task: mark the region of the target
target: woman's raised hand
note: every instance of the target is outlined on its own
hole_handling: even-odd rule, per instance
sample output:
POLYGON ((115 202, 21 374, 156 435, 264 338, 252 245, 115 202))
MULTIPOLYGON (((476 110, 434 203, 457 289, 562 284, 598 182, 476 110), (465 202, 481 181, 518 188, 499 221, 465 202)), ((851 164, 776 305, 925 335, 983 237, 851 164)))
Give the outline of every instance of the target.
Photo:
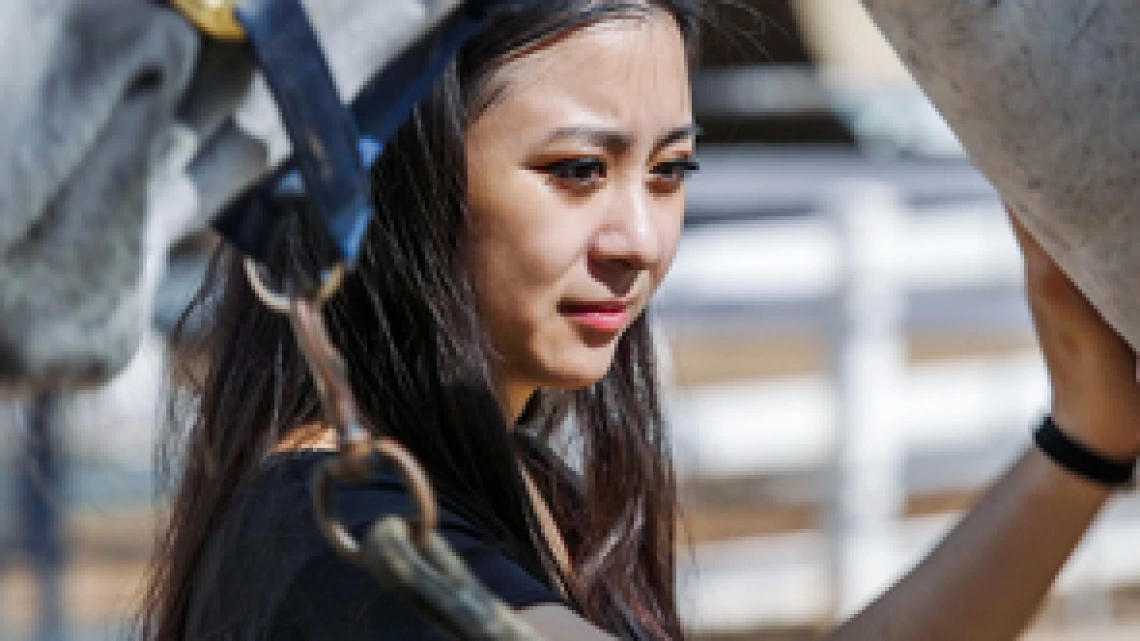
POLYGON ((1125 341, 1111 328, 1066 275, 1007 207, 1012 225, 1024 257, 1027 294, 1039 342, 1047 363, 1052 390, 1052 415, 1057 426, 1073 438, 1107 458, 1123 461, 1134 461, 1140 453, 1140 386, 1137 382, 1136 355, 1125 341))
MULTIPOLYGON (((828 641, 862 641, 866 639, 944 641, 1008 641, 1020 637, 1070 555, 1112 495, 1112 485, 1088 481, 1065 469, 1042 450, 1032 447, 991 487, 987 489, 966 516, 922 563, 859 615, 835 631, 828 641)), ((1140 452, 1140 386, 1136 382, 1135 355, 1011 213, 1012 225, 1024 256, 1027 291, 1038 339, 1045 356, 1052 385, 1054 423, 1071 437, 1104 458, 1130 463, 1140 452)))

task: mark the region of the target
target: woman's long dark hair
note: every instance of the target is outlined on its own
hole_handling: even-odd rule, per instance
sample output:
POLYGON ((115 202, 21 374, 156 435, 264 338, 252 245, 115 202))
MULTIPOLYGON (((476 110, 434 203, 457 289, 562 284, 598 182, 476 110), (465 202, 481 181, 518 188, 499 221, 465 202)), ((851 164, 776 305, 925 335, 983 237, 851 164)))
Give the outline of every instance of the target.
MULTIPOLYGON (((373 169, 375 214, 357 269, 324 311, 330 335, 345 357, 360 409, 371 425, 402 442, 426 468, 438 493, 497 536, 506 552, 532 573, 559 581, 583 614, 599 626, 624 636, 629 619, 659 639, 683 636, 676 611, 674 568, 675 490, 659 401, 653 345, 645 317, 637 319, 619 341, 613 366, 602 380, 586 389, 569 392, 540 391, 524 413, 524 426, 509 430, 495 391, 493 353, 482 328, 462 256, 465 211, 464 132, 489 99, 489 80, 508 55, 564 31, 607 19, 636 19, 650 9, 668 11, 693 51, 701 0, 604 1, 600 0, 548 0, 502 14, 464 47, 456 61, 391 142, 373 169), (520 463, 532 472, 567 542, 573 570, 563 576, 541 534, 520 473, 520 463), (554 436, 571 442, 579 460, 568 466, 547 445, 554 436)), ((237 256, 224 250, 216 257, 209 282, 185 317, 207 325, 210 332, 194 362, 204 374, 177 379, 189 391, 194 411, 189 432, 172 431, 176 484, 167 528, 160 538, 140 626, 143 638, 165 641, 181 638, 203 557, 238 489, 287 429, 320 419, 319 400, 286 319, 261 306, 247 285, 237 256)), ((299 222, 274 261, 306 264, 317 251, 299 222)))

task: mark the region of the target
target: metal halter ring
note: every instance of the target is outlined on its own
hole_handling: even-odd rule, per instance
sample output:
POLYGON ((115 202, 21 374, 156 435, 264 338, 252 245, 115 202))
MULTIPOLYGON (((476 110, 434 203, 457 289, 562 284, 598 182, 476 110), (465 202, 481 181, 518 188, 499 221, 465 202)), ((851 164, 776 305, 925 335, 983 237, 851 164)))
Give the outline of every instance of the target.
MULTIPOLYGON (((438 510, 427 474, 412 455, 392 438, 379 438, 372 443, 372 451, 382 459, 393 462, 411 494, 417 509, 418 518, 410 524, 416 545, 422 549, 427 548, 438 523, 438 510)), ((311 490, 315 514, 319 525, 332 546, 343 555, 351 559, 358 559, 361 554, 361 544, 330 511, 330 499, 334 481, 359 481, 360 471, 341 457, 325 462, 317 471, 313 478, 311 490)))
MULTIPOLYGON (((262 303, 272 310, 282 314, 289 314, 292 303, 291 296, 274 290, 265 284, 265 280, 262 274, 262 266, 250 257, 245 257, 243 263, 244 269, 250 285, 254 292, 262 303)), ((344 264, 339 262, 324 272, 321 285, 311 300, 319 306, 328 300, 338 291, 346 272, 344 264)))

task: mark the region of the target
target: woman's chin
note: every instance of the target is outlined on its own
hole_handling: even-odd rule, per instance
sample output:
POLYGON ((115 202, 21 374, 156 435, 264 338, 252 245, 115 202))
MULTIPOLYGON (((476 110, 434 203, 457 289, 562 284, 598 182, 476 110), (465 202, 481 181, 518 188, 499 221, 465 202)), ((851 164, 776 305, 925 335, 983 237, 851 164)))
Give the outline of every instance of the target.
POLYGON ((592 386, 606 376, 613 364, 613 347, 611 347, 600 349, 595 348, 583 350, 585 353, 575 354, 573 358, 562 358, 555 362, 550 362, 543 366, 545 383, 541 386, 566 390, 580 389, 592 386))

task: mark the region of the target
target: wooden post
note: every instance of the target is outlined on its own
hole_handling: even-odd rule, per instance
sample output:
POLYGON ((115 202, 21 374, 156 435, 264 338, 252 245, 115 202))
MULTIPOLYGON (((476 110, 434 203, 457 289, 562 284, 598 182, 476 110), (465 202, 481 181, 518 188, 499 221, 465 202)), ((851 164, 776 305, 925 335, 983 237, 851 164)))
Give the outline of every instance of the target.
POLYGON ((906 363, 903 318, 907 294, 897 258, 904 239, 905 209, 896 190, 887 184, 848 181, 829 193, 825 206, 834 227, 838 256, 834 311, 830 342, 836 430, 832 464, 832 486, 829 524, 832 546, 833 614, 846 618, 889 585, 894 547, 891 537, 904 502, 903 471, 904 446, 899 421, 906 363))

